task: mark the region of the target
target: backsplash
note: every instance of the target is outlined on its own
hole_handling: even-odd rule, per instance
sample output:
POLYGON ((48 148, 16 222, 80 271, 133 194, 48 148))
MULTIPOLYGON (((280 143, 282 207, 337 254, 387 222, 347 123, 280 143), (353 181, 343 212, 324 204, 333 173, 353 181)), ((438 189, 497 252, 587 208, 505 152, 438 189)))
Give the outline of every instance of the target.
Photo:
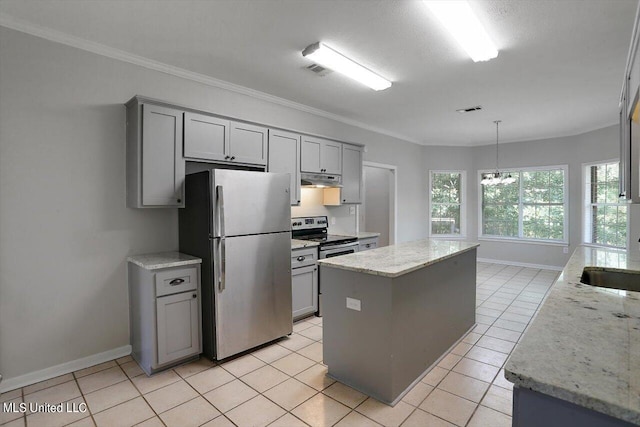
POLYGON ((291 216, 294 217, 326 215, 329 219, 329 232, 333 234, 354 234, 357 230, 357 205, 327 206, 323 205, 323 190, 315 188, 301 188, 301 202, 300 206, 293 206, 291 209, 291 216), (356 208, 356 214, 350 214, 350 207, 356 208), (335 218, 335 224, 332 223, 335 218))

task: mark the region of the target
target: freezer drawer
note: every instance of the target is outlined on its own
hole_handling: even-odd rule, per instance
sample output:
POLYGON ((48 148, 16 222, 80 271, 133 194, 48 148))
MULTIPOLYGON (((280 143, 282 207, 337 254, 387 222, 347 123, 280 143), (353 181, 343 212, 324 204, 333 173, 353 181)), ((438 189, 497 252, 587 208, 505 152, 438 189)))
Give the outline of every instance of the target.
POLYGON ((291 240, 289 232, 231 237, 213 240, 214 252, 214 270, 216 358, 223 359, 286 335, 292 333, 292 305, 290 255, 291 240))

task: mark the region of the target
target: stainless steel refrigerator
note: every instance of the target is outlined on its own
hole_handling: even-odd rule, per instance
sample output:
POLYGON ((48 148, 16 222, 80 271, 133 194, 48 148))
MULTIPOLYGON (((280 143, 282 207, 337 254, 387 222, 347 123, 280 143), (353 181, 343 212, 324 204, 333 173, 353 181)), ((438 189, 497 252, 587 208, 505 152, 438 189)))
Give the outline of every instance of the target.
POLYGON ((283 174, 229 170, 209 170, 185 176, 185 208, 179 210, 179 251, 202 258, 202 276, 203 352, 208 358, 220 360, 289 334, 292 330, 290 199, 289 193, 290 179, 288 174, 283 174))

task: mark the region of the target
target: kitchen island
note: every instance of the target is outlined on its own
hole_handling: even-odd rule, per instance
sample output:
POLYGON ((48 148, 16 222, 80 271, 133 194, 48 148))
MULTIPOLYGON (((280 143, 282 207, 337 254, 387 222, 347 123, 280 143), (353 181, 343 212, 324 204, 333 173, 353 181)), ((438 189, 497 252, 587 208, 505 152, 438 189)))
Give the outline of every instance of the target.
POLYGON ((323 361, 328 367, 328 375, 339 381, 390 405, 397 403, 465 334, 475 324, 476 250, 478 244, 460 241, 420 240, 322 260, 320 278, 323 291, 323 361))
POLYGON ((640 262, 628 259, 626 251, 585 247, 578 247, 572 256, 505 366, 505 378, 514 383, 514 401, 513 426, 523 427, 544 425, 550 427, 561 426, 600 427, 640 425, 640 292, 623 291, 582 284, 581 277, 584 266, 591 266, 604 269, 640 270, 640 262))

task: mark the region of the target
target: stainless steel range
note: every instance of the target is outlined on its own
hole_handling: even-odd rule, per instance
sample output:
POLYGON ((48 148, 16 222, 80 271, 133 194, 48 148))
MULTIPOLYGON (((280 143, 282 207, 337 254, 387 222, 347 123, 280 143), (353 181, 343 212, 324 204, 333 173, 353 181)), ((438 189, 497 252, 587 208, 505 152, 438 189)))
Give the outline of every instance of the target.
MULTIPOLYGON (((352 236, 334 235, 328 234, 328 220, 327 216, 316 216, 314 217, 296 217, 291 219, 292 237, 295 239, 313 241, 319 243, 319 259, 329 258, 358 252, 358 243, 357 238, 352 236)), ((319 284, 318 289, 319 294, 317 315, 322 317, 322 281, 319 274, 318 281, 319 284)))
POLYGON ((292 236, 294 239, 314 241, 319 243, 319 258, 323 259, 353 253, 358 251, 358 245, 357 238, 352 236, 334 235, 328 234, 328 220, 326 216, 318 216, 314 217, 298 217, 292 218, 292 236))

